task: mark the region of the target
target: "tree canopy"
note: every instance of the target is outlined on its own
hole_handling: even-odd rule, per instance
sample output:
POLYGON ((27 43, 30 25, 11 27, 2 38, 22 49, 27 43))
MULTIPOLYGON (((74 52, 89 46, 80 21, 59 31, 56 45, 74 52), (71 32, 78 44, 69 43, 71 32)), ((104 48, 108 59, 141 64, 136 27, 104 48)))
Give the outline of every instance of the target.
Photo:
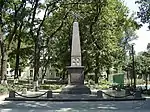
POLYGON ((15 78, 18 78, 18 70, 30 65, 30 66, 34 68, 34 80, 37 80, 39 75, 39 68, 42 68, 45 72, 50 65, 55 68, 58 73, 64 77, 64 74, 66 74, 66 66, 70 64, 70 54, 71 44, 72 30, 72 26, 74 19, 75 13, 78 17, 77 21, 79 22, 80 28, 81 45, 82 49, 83 64, 85 67, 85 74, 92 72, 94 72, 96 77, 99 75, 102 70, 106 68, 108 69, 112 67, 112 66, 119 67, 123 65, 126 50, 125 47, 131 39, 134 34, 134 32, 138 27, 138 25, 132 17, 129 17, 128 10, 124 3, 119 0, 86 0, 88 1, 80 0, 81 1, 75 0, 44 0, 46 1, 35 0, 34 2, 31 0, 1 0, 1 14, 0 16, 1 26, 8 52, 8 58, 12 68, 15 70, 15 78))

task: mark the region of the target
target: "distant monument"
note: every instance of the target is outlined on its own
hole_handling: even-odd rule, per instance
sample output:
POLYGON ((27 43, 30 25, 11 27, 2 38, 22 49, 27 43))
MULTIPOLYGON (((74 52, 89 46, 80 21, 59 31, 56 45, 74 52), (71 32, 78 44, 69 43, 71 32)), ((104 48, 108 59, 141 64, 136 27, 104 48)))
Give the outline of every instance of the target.
POLYGON ((81 59, 81 50, 80 43, 79 28, 78 22, 75 21, 73 24, 73 28, 72 43, 71 58, 71 66, 67 67, 69 75, 68 78, 68 85, 64 88, 62 89, 61 93, 64 94, 91 94, 91 92, 89 88, 84 85, 84 66, 82 66, 81 59))

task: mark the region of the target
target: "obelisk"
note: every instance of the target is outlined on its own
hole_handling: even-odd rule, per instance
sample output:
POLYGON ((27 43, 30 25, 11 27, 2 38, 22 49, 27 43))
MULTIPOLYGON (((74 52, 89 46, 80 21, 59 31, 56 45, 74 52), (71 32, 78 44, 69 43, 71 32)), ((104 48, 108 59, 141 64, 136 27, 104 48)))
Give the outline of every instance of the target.
POLYGON ((66 94, 90 94, 91 92, 89 88, 84 85, 84 66, 82 66, 81 53, 80 41, 79 28, 78 22, 75 21, 73 24, 73 28, 72 41, 71 58, 71 66, 67 67, 69 75, 68 78, 68 85, 64 88, 63 88, 61 93, 66 94))

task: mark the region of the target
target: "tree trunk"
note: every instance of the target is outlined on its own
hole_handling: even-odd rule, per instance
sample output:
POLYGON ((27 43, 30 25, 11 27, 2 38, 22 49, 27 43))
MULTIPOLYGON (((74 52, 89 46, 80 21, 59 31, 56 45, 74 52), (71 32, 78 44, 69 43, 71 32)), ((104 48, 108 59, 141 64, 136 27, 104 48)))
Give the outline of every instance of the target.
POLYGON ((1 44, 0 47, 0 79, 2 79, 1 70, 2 61, 1 48, 1 44))
POLYGON ((109 81, 109 79, 110 69, 108 67, 106 71, 107 77, 106 75, 106 80, 109 81))
POLYGON ((99 52, 96 56, 96 61, 95 74, 95 83, 97 84, 98 83, 98 79, 99 67, 99 52))
POLYGON ((47 68, 48 67, 44 67, 42 70, 42 76, 41 83, 44 84, 44 77, 46 76, 47 68))
POLYGON ((18 81, 15 81, 16 80, 18 80, 19 76, 19 62, 20 64, 19 60, 20 62, 19 55, 20 57, 20 52, 21 40, 19 35, 18 40, 18 41, 16 53, 16 58, 15 71, 14 80, 15 82, 18 83, 18 81))
POLYGON ((66 74, 64 74, 66 73, 62 74, 62 80, 66 80, 65 79, 66 74))
POLYGON ((146 71, 145 76, 145 81, 146 85, 145 86, 147 91, 148 87, 148 73, 146 71))
POLYGON ((21 76, 21 68, 19 68, 19 74, 17 75, 21 76))
MULTIPOLYGON (((36 37, 33 32, 34 23, 35 19, 36 11, 38 7, 39 3, 38 5, 39 1, 40 0, 35 0, 35 5, 34 6, 32 19, 31 24, 32 26, 30 30, 32 37, 33 39, 34 37, 34 43, 35 41, 34 46, 35 44, 34 49, 34 71, 33 84, 34 90, 37 91, 38 87, 38 78, 39 74, 38 76, 39 68, 39 58, 38 58, 40 54, 37 53, 39 53, 39 49, 37 48, 39 48, 38 43, 39 41, 38 40, 40 32, 40 28, 39 28, 38 28, 36 37)), ((42 25, 38 26, 40 27, 42 25)))
POLYGON ((35 49, 34 54, 34 80, 33 78, 34 84, 34 88, 36 91, 38 87, 38 83, 39 71, 39 66, 40 54, 40 50, 38 44, 38 40, 36 37, 35 42, 35 47, 34 51, 35 49))
POLYGON ((147 85, 148 87, 148 81, 147 77, 148 79, 148 74, 146 74, 146 90, 148 89, 147 85))
POLYGON ((1 84, 5 84, 6 83, 7 85, 7 57, 6 46, 3 42, 1 45, 1 51, 2 55, 1 62, 1 84))
POLYGON ((136 79, 135 66, 134 53, 134 46, 132 44, 132 71, 133 79, 134 83, 133 81, 134 85, 133 83, 134 87, 134 90, 136 90, 136 79))
POLYGON ((1 80, 1 84, 7 84, 7 55, 6 46, 3 40, 3 37, 2 32, 0 27, 0 51, 1 49, 0 54, 1 52, 0 59, 0 66, 1 64, 0 68, 1 80))
POLYGON ((131 82, 131 87, 133 85, 133 81, 131 77, 130 81, 131 80, 130 84, 131 82))

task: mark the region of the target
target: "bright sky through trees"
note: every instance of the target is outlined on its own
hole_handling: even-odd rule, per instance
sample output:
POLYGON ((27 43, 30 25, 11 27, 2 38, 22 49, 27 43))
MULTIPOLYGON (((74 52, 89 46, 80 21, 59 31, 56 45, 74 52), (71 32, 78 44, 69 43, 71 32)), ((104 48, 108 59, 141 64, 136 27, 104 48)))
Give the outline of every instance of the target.
MULTIPOLYGON (((145 51, 148 43, 150 43, 150 31, 148 31, 147 25, 144 25, 143 27, 136 31, 136 34, 140 37, 138 39, 133 41, 136 45, 135 44, 135 48, 136 52, 145 51)), ((138 4, 135 4, 135 1, 137 0, 124 0, 125 4, 129 7, 130 11, 130 13, 135 12, 139 11, 138 10, 138 4)))

